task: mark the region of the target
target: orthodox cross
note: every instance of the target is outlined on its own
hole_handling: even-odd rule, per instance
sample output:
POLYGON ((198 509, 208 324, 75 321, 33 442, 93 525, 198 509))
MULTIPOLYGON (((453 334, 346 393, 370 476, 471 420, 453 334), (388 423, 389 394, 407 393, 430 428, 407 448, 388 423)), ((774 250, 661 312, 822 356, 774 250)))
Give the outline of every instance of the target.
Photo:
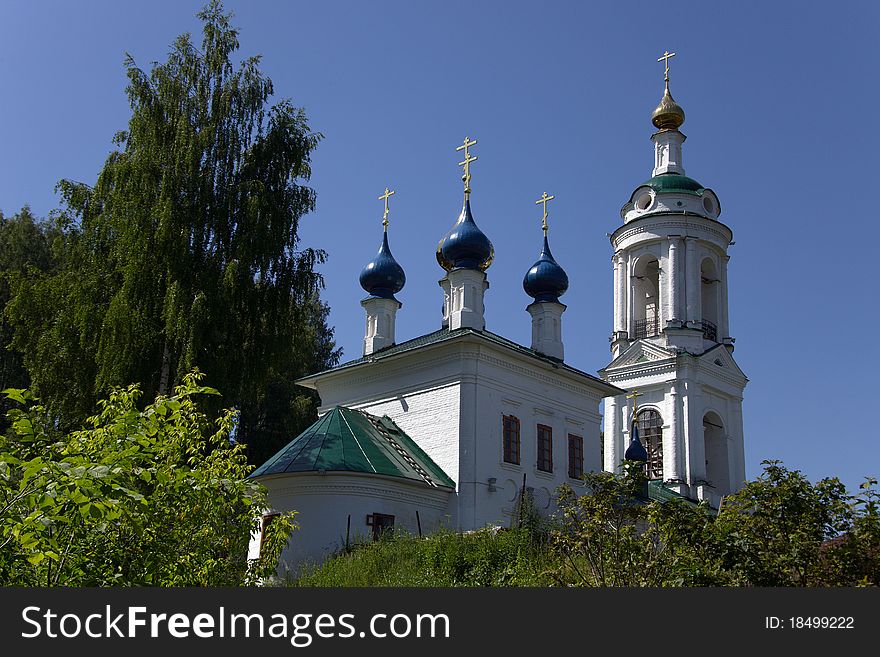
POLYGON ((548 196, 547 192, 544 191, 541 198, 536 201, 535 200, 535 204, 543 204, 542 228, 545 236, 547 235, 548 229, 547 217, 548 217, 547 207, 547 203, 555 198, 555 196, 548 196))
POLYGON ((384 201, 384 206, 383 223, 384 231, 387 232, 388 222, 389 206, 388 199, 397 192, 389 190, 386 186, 384 194, 377 198, 384 201))
POLYGON ((633 419, 637 421, 637 396, 644 396, 644 393, 640 393, 635 389, 632 394, 626 396, 627 399, 633 399, 633 419))
POLYGON ((668 90, 669 75, 668 77, 669 69, 669 59, 675 56, 675 53, 670 53, 667 49, 662 56, 658 58, 657 62, 664 61, 665 65, 665 73, 664 80, 668 90))
POLYGON ((476 156, 471 156, 469 152, 469 147, 477 144, 477 140, 471 141, 469 137, 466 137, 462 145, 455 149, 458 151, 464 150, 464 161, 459 163, 459 166, 463 166, 464 173, 461 180, 464 182, 464 191, 467 198, 471 194, 470 184, 471 175, 469 168, 470 164, 479 158, 476 156))

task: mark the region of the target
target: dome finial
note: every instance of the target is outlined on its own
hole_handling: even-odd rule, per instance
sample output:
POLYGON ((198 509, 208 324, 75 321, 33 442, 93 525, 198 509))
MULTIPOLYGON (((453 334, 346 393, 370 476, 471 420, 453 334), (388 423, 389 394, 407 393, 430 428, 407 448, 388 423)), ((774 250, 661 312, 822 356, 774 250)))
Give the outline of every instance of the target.
POLYGON ((669 59, 675 56, 676 53, 670 53, 667 49, 662 56, 658 58, 657 62, 664 61, 665 65, 665 71, 664 78, 666 91, 668 94, 669 86, 669 59))
POLYGON ((544 234, 543 247, 538 259, 526 273, 523 280, 523 287, 527 294, 533 297, 536 302, 552 302, 559 303, 559 298, 568 288, 569 281, 567 275, 560 265, 556 262, 550 250, 547 235, 549 226, 547 220, 547 203, 555 198, 545 191, 535 204, 543 204, 542 230, 544 234))
POLYGON ((683 109, 674 101, 669 90, 669 59, 677 53, 671 53, 667 50, 663 55, 658 58, 658 62, 663 61, 665 64, 665 72, 664 77, 665 87, 665 91, 660 103, 654 111, 652 115, 652 123, 660 130, 677 130, 683 123, 685 119, 685 114, 683 109))
POLYGON ((462 145, 456 148, 456 151, 464 151, 464 160, 458 164, 463 167, 463 173, 462 180, 464 184, 464 192, 466 201, 469 197, 471 192, 470 183, 471 176, 470 171, 470 164, 478 159, 478 156, 471 156, 469 152, 469 147, 478 144, 477 140, 471 141, 469 137, 466 136, 462 145))
POLYGON ((535 201, 535 204, 543 204, 543 208, 542 227, 545 237, 547 236, 548 228, 549 228, 547 220, 548 215, 547 208, 547 203, 555 198, 555 196, 548 196, 547 192, 544 191, 541 198, 535 201))
POLYGON ((631 441, 624 455, 625 460, 646 463, 648 460, 648 454, 639 437, 639 425, 637 403, 637 397, 644 394, 634 390, 632 394, 626 396, 627 399, 633 399, 633 407, 631 429, 631 441))
POLYGON ((386 187, 384 194, 377 198, 384 201, 383 228, 383 241, 375 258, 366 265, 359 276, 359 281, 364 290, 373 298, 395 299, 394 295, 402 290, 406 280, 404 271, 394 258, 389 247, 387 231, 389 210, 388 200, 395 192, 386 187))
POLYGON ((464 198, 463 207, 458 220, 451 230, 439 242, 436 254, 437 260, 441 267, 447 271, 455 269, 476 269, 484 271, 490 266, 494 257, 494 248, 486 235, 481 232, 474 221, 470 206, 470 164, 479 158, 470 154, 469 148, 478 142, 466 136, 463 143, 455 151, 464 151, 464 160, 458 164, 463 167, 464 198))
POLYGON ((390 190, 386 187, 383 195, 377 198, 384 201, 383 226, 385 232, 387 232, 388 224, 389 206, 388 201, 390 197, 397 192, 390 190))

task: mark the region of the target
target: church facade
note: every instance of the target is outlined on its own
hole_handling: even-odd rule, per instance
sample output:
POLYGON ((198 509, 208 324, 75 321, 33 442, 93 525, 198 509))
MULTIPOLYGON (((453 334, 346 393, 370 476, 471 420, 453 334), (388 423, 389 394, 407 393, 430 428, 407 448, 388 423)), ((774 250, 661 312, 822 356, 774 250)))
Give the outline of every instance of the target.
POLYGON ((717 504, 744 481, 741 401, 746 379, 733 360, 727 320, 726 263, 732 232, 717 219, 721 207, 714 193, 684 175, 681 160, 683 111, 672 99, 667 90, 654 116, 655 165, 652 179, 638 187, 621 212, 624 223, 610 236, 614 252, 614 326, 611 362, 597 377, 566 364, 562 326, 568 277, 549 249, 546 191, 536 203, 543 204, 543 242, 538 260, 526 272, 522 286, 534 301, 527 308, 532 320, 531 345, 519 345, 486 329, 483 301, 494 251, 489 238, 478 228, 471 209, 470 166, 477 159, 470 150, 477 142, 466 138, 463 145, 464 201, 458 221, 440 241, 435 255, 442 271, 443 316, 437 331, 402 342, 396 341, 395 320, 406 275, 391 253, 387 232, 390 190, 385 189, 384 241, 360 276, 366 318, 363 357, 296 382, 317 391, 321 401, 319 420, 251 475, 267 487, 274 510, 297 510, 300 528, 282 558, 292 569, 305 562, 317 562, 353 541, 392 529, 421 535, 445 527, 461 532, 491 525, 511 526, 525 496, 541 513, 552 514, 556 488, 566 483, 583 492, 583 472, 618 469, 630 437, 629 391, 639 403, 638 420, 648 454, 648 475, 657 484, 685 497, 717 504), (604 433, 600 404, 604 400, 604 433))

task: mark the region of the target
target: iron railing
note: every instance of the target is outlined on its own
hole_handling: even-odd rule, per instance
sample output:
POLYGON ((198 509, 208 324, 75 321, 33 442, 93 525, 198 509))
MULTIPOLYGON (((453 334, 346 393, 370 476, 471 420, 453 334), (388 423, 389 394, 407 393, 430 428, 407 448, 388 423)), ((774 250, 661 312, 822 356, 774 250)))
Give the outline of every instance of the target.
POLYGON ((705 338, 714 342, 717 342, 717 326, 712 322, 708 320, 704 319, 701 321, 704 339, 705 338))
POLYGON ((659 335, 659 320, 658 316, 653 318, 635 320, 634 333, 634 339, 637 339, 651 337, 659 335))

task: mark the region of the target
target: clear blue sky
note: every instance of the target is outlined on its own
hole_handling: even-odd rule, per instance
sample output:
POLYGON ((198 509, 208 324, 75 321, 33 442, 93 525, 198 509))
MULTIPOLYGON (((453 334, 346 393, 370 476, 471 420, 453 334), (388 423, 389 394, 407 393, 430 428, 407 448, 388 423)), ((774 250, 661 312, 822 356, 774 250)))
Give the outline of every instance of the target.
MULTIPOLYGON (((620 225, 619 209, 653 165, 650 114, 662 95, 662 66, 655 59, 667 49, 678 53, 671 63, 671 89, 686 111, 684 165, 689 175, 717 191, 736 242, 730 249, 730 316, 736 359, 750 378, 744 405, 747 476, 758 475, 761 459, 776 458, 814 479, 837 474, 852 489, 867 475, 880 475, 877 425, 872 410, 879 364, 873 332, 880 330, 876 276, 880 245, 877 178, 872 157, 878 153, 878 2, 602 2, 283 2, 226 0, 241 31, 242 55, 260 54, 278 96, 305 108, 313 128, 325 135, 312 163, 319 207, 301 225, 304 244, 328 250, 325 297, 346 360, 360 355, 364 321, 357 275, 381 243, 382 189, 392 187, 391 246, 408 277, 397 322, 398 342, 439 328, 442 296, 434 250, 461 210, 461 186, 456 149, 466 134, 479 140, 473 174, 473 212, 497 250, 486 300, 488 329, 527 345, 531 337, 522 276, 540 252, 540 212, 533 202, 545 190, 557 196, 551 207, 551 246, 571 280, 564 323, 567 361, 592 373, 608 363, 612 314, 612 250, 605 235, 620 225)), ((127 127, 123 56, 128 51, 143 68, 164 59, 175 36, 189 30, 199 39, 198 1, 3 2, 0 9, 0 210, 10 215, 27 203, 42 217, 58 205, 52 188, 61 177, 93 183, 117 131, 127 127)))

